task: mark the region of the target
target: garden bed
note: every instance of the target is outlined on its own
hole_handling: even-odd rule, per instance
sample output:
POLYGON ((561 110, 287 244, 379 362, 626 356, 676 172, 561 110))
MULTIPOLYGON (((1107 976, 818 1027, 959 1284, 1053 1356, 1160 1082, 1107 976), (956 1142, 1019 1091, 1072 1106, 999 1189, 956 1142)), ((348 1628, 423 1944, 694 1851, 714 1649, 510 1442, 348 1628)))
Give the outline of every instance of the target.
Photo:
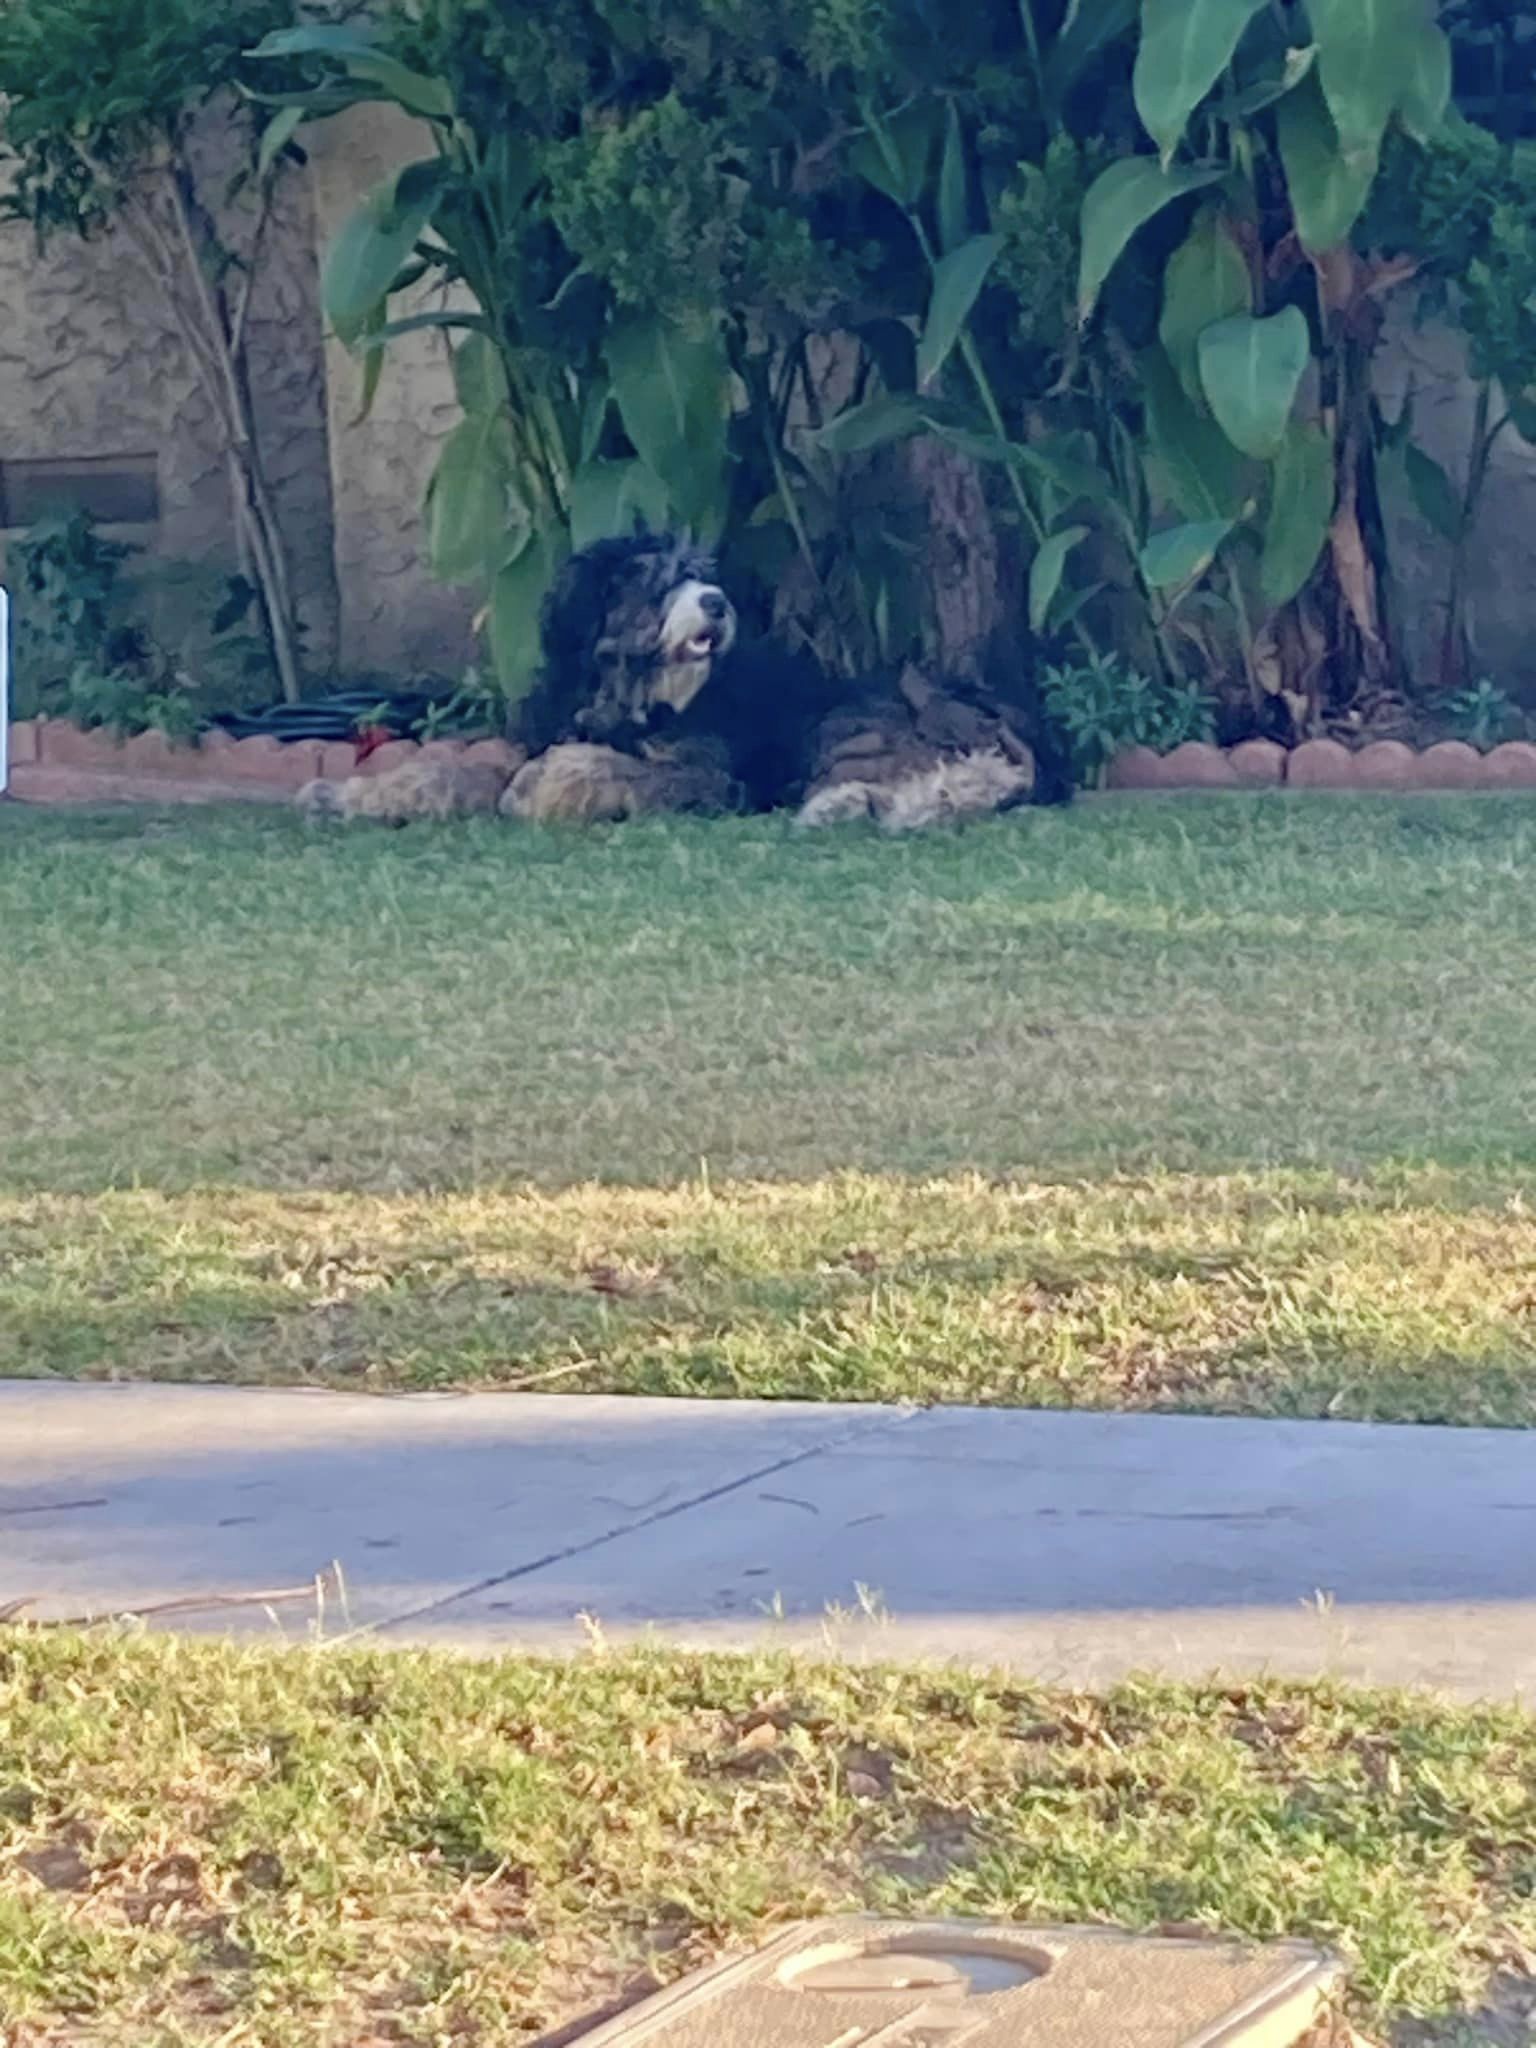
MULTIPOLYGON (((526 757, 521 749, 498 739, 395 740, 367 752, 347 742, 281 741, 265 734, 238 739, 214 730, 194 744, 176 743, 154 730, 124 739, 104 728, 86 730, 61 720, 38 719, 11 726, 11 796, 33 803, 109 801, 286 802, 315 777, 340 780, 356 774, 381 775, 417 758, 497 762, 511 774, 526 757)), ((1106 786, 1113 793, 1276 789, 1398 793, 1536 791, 1536 743, 1515 740, 1483 753, 1461 741, 1443 741, 1421 749, 1386 739, 1356 749, 1322 738, 1291 749, 1260 739, 1227 748, 1191 741, 1165 754, 1134 748, 1111 763, 1106 786)))

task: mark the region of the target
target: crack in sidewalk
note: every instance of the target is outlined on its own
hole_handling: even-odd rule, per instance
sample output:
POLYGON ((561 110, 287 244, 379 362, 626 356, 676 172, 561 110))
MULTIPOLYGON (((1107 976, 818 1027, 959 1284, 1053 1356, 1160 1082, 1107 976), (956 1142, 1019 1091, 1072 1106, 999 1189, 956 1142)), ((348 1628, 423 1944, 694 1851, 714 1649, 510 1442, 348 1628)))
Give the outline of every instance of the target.
POLYGON ((498 1589, 599 1550, 615 1542, 703 1508, 870 1437, 898 1428, 923 1412, 919 1407, 904 1405, 896 1410, 884 1409, 866 1422, 859 1422, 814 1443, 691 1496, 633 1518, 595 1536, 553 1549, 542 1555, 410 1608, 328 1638, 324 1647, 331 1648, 412 1625, 498 1589))

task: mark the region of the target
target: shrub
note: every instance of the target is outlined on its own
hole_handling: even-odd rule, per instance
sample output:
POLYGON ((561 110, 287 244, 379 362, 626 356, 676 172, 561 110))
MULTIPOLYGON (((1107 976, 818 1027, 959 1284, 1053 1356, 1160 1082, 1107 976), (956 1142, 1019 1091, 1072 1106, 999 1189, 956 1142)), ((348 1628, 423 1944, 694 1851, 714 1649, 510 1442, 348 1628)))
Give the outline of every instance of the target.
POLYGON ((1481 751, 1487 751, 1506 741, 1523 736, 1527 726, 1524 715, 1507 691, 1485 677, 1466 690, 1455 693, 1444 701, 1443 712, 1453 736, 1466 741, 1481 751))
POLYGON ((209 719, 270 695, 271 669, 265 642, 246 625, 255 595, 243 578, 218 576, 204 566, 150 558, 104 535, 87 515, 43 520, 9 547, 15 583, 16 712, 19 717, 58 716, 88 727, 104 725, 127 734, 155 727, 177 738, 191 738, 209 719), (201 623, 180 644, 171 626, 195 614, 201 623))
POLYGON ((63 700, 77 671, 109 671, 142 655, 145 639, 131 612, 131 587, 126 573, 134 550, 103 537, 87 516, 43 520, 8 548, 15 588, 15 641, 18 715, 25 717, 64 712, 63 700))
MULTIPOLYGON (((1011 624, 1104 684, 1104 642, 1175 690, 1181 678, 1289 707, 1299 731, 1346 721, 1402 684, 1381 510, 1393 444, 1372 403, 1371 360, 1387 295, 1417 273, 1419 250, 1397 246, 1368 202, 1444 139, 1452 48, 1424 0, 1383 0, 1364 17, 1346 5, 1054 0, 679 0, 385 0, 366 18, 278 34, 264 53, 309 78, 284 122, 371 98, 393 100, 429 123, 433 153, 388 179, 341 235, 328 269, 328 307, 375 377, 392 336, 433 323, 452 333, 465 416, 433 484, 427 525, 439 572, 483 589, 497 670, 511 695, 530 681, 538 600, 569 548, 642 519, 692 522, 775 592, 778 621, 847 673, 944 644, 958 615, 980 651, 1001 585, 1011 624), (925 534, 844 511, 887 494, 935 442, 959 484, 927 489, 925 534), (426 280, 469 293, 474 310, 398 303, 426 280), (932 600, 969 577, 971 608, 932 600)), ((1499 306, 1530 306, 1515 203, 1499 231, 1512 250, 1499 306)), ((1463 0, 1446 21, 1509 9, 1463 0)))
MULTIPOLYGON (((990 0, 943 21, 927 0, 635 0, 620 10, 589 0, 530 0, 515 13, 483 0, 398 0, 365 24, 302 29, 269 38, 263 57, 308 69, 314 117, 366 99, 392 100, 427 121, 433 152, 383 184, 342 232, 327 263, 327 312, 376 380, 391 338, 430 323, 452 336, 465 424, 446 449, 428 501, 429 548, 439 574, 483 589, 495 668, 513 697, 531 680, 537 603, 567 550, 641 519, 686 523, 724 545, 733 574, 750 573, 792 637, 816 641, 845 673, 932 646, 931 566, 900 512, 850 522, 845 508, 879 494, 895 509, 901 481, 880 451, 920 433, 943 432, 958 462, 985 463, 1033 550, 1051 530, 1053 484, 1010 460, 1008 291, 994 279, 993 212, 1021 162, 1048 140, 1016 0, 990 0), (473 311, 400 302, 428 280, 467 290, 473 311)), ((1022 197, 1009 230, 1017 253, 1031 231, 1022 197)))
POLYGON ((1079 787, 1102 786, 1109 764, 1118 754, 1138 745, 1163 753, 1186 741, 1210 739, 1214 726, 1211 704, 1193 684, 1175 680, 1155 680, 1131 668, 1118 655, 1094 657, 1079 665, 1048 669, 1041 682, 1046 713, 1067 744, 1079 787))

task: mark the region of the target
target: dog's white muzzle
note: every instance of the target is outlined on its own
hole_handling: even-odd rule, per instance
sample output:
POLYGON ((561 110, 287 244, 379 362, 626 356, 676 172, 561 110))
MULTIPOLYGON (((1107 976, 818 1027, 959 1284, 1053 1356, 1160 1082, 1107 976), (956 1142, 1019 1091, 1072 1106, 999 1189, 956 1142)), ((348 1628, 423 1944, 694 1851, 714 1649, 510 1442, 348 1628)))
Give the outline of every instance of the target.
POLYGON ((653 705, 665 705, 680 716, 708 683, 715 663, 734 646, 738 629, 736 611, 723 591, 714 585, 695 581, 682 585, 671 597, 664 616, 661 635, 661 664, 652 693, 653 705))

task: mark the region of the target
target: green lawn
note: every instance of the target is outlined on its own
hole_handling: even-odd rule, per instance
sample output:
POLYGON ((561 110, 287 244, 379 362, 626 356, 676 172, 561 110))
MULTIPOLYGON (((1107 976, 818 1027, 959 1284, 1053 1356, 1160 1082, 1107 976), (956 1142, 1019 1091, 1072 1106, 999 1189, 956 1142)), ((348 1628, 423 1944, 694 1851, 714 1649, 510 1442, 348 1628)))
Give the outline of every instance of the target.
POLYGON ((1536 807, 1523 800, 1274 799, 1092 804, 899 843, 851 832, 799 837, 781 821, 658 825, 571 836, 480 826, 318 836, 283 814, 67 815, 0 809, 4 1088, 0 1090, 0 1370, 407 1386, 457 1384, 1131 1406, 1529 1423, 1536 1409, 1536 1231, 1525 1206, 1536 1150, 1536 807))
POLYGON ((1536 807, 1522 801, 1190 801, 1084 805, 903 843, 849 833, 799 838, 780 821, 646 826, 571 837, 482 826, 331 837, 267 813, 56 815, 1 808, 0 1370, 404 1386, 540 1384, 568 1389, 1100 1405, 1530 1423, 1536 1410, 1536 1234, 1526 1203, 1536 1144, 1536 807))
POLYGON ((901 843, 843 832, 798 837, 782 821, 646 826, 566 837, 496 826, 316 836, 285 815, 45 817, 12 808, 0 815, 0 930, 4 935, 8 1091, 0 1131, 7 1183, 26 1192, 207 1185, 390 1191, 600 1182, 666 1187, 688 1178, 807 1180, 835 1171, 1057 1177, 1154 1168, 1209 1173, 1313 1165, 1347 1173, 1392 1162, 1528 1166, 1536 1156, 1536 805, 1524 800, 1322 800, 1094 804, 901 843))
POLYGON ((1510 1980, 1536 1944, 1535 1721, 1518 1713, 1318 1690, 1127 1687, 1096 1701, 950 1675, 819 1669, 782 1660, 626 1657, 492 1665, 406 1655, 237 1651, 163 1640, 18 1634, 0 1652, 0 2003, 14 2048, 110 2042, 123 2048, 381 2048, 387 2043, 513 2045, 798 1917, 852 1908, 1205 1926, 1269 1937, 1299 1932, 1340 1947, 1355 1965, 1355 2016, 1400 2044, 1520 2042, 1531 1999, 1510 1980))

